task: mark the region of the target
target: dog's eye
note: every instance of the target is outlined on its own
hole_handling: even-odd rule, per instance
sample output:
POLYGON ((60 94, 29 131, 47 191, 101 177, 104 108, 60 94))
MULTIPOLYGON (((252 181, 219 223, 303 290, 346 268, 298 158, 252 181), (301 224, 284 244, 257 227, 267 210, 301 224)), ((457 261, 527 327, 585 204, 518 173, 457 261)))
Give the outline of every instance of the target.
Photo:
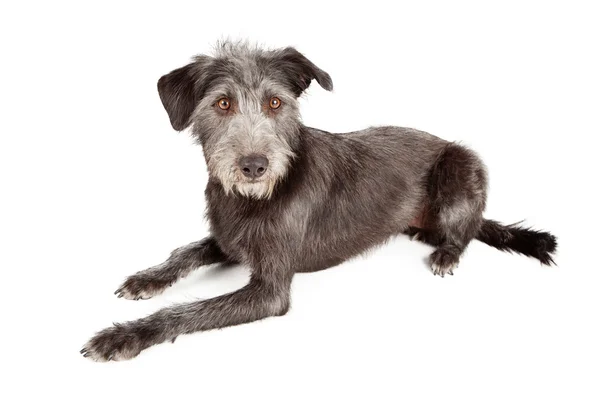
POLYGON ((271 109, 278 109, 281 105, 281 101, 280 99, 276 97, 272 97, 269 102, 269 105, 271 109))
POLYGON ((229 99, 227 98, 222 98, 217 101, 217 103, 218 107, 223 110, 227 110, 230 108, 231 104, 229 99))

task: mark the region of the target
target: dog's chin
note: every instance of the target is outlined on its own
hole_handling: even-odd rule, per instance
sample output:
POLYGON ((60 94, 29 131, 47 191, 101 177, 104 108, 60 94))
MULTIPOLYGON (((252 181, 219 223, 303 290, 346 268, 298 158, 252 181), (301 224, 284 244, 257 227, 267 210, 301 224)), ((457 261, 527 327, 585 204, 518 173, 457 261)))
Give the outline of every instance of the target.
POLYGON ((273 181, 269 179, 262 179, 258 180, 249 180, 238 182, 234 185, 234 189, 237 194, 250 198, 257 199, 262 199, 269 198, 272 194, 275 185, 273 181))

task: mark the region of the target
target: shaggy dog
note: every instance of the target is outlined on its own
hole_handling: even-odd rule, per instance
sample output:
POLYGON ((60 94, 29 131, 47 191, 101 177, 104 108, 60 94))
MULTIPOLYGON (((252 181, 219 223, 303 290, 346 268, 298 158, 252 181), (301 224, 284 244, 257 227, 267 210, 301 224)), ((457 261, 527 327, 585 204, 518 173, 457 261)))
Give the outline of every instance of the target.
POLYGON ((244 44, 223 43, 214 56, 199 55, 189 64, 160 78, 157 90, 174 130, 181 131, 191 126, 193 135, 202 146, 209 172, 206 196, 211 233, 207 238, 176 249, 165 262, 127 278, 116 294, 127 299, 146 299, 158 294, 196 268, 215 263, 243 263, 251 268, 251 277, 247 285, 236 291, 219 297, 163 309, 142 319, 115 325, 96 334, 81 350, 83 355, 97 361, 130 359, 152 345, 175 339, 179 335, 240 324, 287 313, 290 302, 290 284, 295 273, 316 271, 331 267, 384 242, 392 236, 404 233, 435 248, 429 259, 434 276, 452 275, 465 249, 474 238, 501 250, 523 253, 549 265, 556 247, 556 238, 548 233, 484 219, 487 179, 485 167, 474 151, 415 129, 385 126, 342 134, 333 134, 302 125, 297 98, 315 81, 327 91, 333 88, 330 76, 293 48, 263 50, 244 44))

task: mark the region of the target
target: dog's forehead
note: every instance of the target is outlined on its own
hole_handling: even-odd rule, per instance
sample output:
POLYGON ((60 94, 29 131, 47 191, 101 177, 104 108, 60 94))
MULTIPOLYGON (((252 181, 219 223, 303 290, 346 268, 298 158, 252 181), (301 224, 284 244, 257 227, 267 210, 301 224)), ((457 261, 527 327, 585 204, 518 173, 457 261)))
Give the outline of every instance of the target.
POLYGON ((259 94, 264 94, 270 92, 273 94, 288 90, 286 84, 282 71, 277 68, 277 64, 273 62, 273 56, 271 52, 245 47, 236 47, 234 48, 228 48, 216 54, 212 67, 219 72, 212 86, 227 86, 232 89, 259 94))

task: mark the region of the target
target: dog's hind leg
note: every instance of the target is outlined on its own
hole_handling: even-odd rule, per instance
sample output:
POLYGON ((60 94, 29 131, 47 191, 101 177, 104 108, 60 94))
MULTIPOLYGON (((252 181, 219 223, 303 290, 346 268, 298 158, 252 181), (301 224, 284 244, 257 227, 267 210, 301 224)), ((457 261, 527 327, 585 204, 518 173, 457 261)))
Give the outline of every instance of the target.
POLYGON ((480 230, 483 220, 482 214, 485 208, 487 187, 487 175, 484 167, 478 156, 468 149, 450 142, 440 154, 431 171, 428 184, 428 206, 425 214, 424 239, 437 247, 430 257, 430 264, 433 272, 437 275, 453 274, 453 269, 457 266, 459 259, 471 240, 475 238, 480 230))
POLYGON ((159 294, 178 280, 201 266, 221 262, 225 262, 229 261, 225 254, 221 251, 214 238, 209 237, 200 241, 191 243, 185 246, 175 249, 166 261, 154 267, 139 272, 128 277, 115 293, 119 297, 136 300, 149 298, 159 294))

